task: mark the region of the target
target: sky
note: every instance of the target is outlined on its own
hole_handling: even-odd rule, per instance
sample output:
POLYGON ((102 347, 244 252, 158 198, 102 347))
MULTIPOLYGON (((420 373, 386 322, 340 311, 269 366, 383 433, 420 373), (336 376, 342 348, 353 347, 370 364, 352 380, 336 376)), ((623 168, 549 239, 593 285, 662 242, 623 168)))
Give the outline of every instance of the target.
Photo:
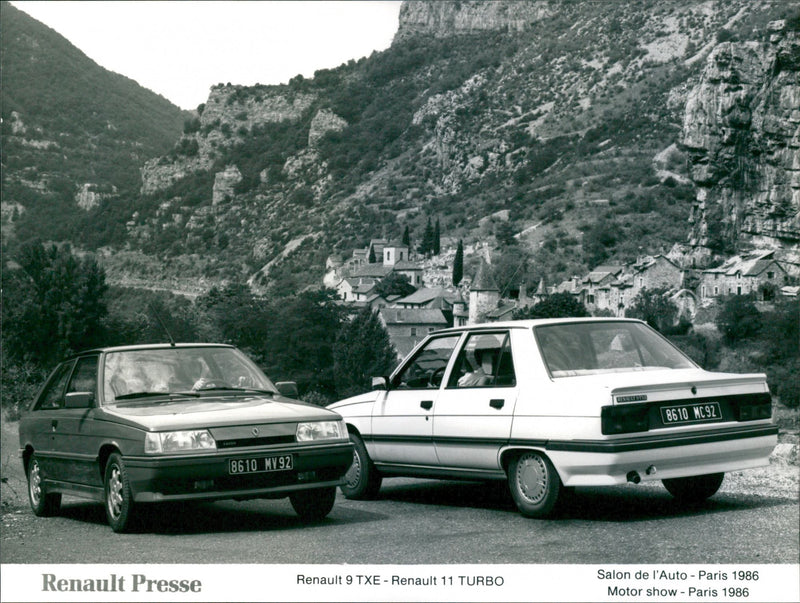
POLYGON ((193 109, 207 100, 210 87, 220 83, 247 85, 285 83, 298 74, 311 78, 316 70, 334 67, 388 48, 397 29, 400 2, 384 0, 314 1, 243 0, 211 1, 36 1, 12 1, 14 6, 58 32, 102 67, 130 78, 184 109, 193 109))

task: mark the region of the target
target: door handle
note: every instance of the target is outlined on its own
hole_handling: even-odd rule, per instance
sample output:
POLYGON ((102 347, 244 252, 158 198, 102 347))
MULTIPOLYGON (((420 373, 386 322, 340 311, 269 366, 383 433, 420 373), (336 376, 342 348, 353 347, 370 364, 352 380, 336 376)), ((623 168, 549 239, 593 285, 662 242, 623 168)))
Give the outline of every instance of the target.
POLYGON ((52 420, 51 423, 51 427, 52 431, 56 431, 58 423, 58 421, 56 420, 52 420))
POLYGON ((431 400, 424 400, 420 402, 420 406, 424 409, 426 410, 430 410, 431 409, 433 405, 433 401, 431 400))
POLYGON ((504 405, 504 399, 494 399, 490 400, 490 406, 493 408, 497 409, 501 409, 504 405))

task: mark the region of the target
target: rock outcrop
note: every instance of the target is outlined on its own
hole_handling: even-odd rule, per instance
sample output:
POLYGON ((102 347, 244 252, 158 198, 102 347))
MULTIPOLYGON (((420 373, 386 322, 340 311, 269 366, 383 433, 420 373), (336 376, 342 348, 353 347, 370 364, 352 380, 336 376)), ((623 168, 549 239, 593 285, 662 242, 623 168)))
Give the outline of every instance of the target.
POLYGON ((232 147, 242 139, 242 133, 264 124, 300 119, 316 98, 313 94, 293 93, 283 88, 271 86, 235 86, 227 84, 213 87, 198 119, 197 127, 191 132, 185 133, 172 155, 148 161, 141 170, 142 181, 141 194, 148 195, 164 189, 186 177, 196 173, 211 170, 223 149, 232 147))
POLYGON ((532 23, 552 14, 558 8, 547 2, 524 0, 507 0, 487 2, 483 0, 473 0, 454 2, 430 2, 423 0, 411 0, 403 3, 399 16, 399 28, 395 37, 395 41, 418 35, 433 37, 447 37, 457 33, 471 33, 487 31, 523 31, 532 23))
POLYGON ((800 257, 800 35, 795 31, 788 31, 783 21, 770 23, 770 38, 768 42, 720 43, 709 56, 700 82, 689 95, 685 112, 682 143, 688 154, 690 173, 698 191, 691 218, 690 245, 714 253, 727 253, 754 247, 781 248, 800 257))

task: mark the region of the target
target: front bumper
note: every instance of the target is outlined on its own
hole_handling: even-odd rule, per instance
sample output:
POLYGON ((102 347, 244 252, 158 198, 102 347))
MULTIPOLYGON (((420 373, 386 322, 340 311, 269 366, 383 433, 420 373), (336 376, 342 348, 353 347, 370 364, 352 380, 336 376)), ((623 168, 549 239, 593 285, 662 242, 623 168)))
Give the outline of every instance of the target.
POLYGON ((125 463, 135 502, 152 502, 262 498, 279 498, 299 490, 337 486, 343 483, 343 478, 353 459, 353 446, 348 442, 331 444, 283 447, 266 450, 262 448, 178 456, 126 457, 125 463), (230 460, 235 459, 266 457, 288 454, 293 455, 293 469, 286 471, 277 471, 231 475, 228 469, 230 460))
POLYGON ((702 431, 688 434, 613 439, 591 442, 569 442, 547 443, 547 453, 556 468, 565 486, 601 486, 627 483, 632 472, 636 473, 641 481, 667 479, 741 470, 768 465, 770 456, 777 443, 778 428, 774 425, 758 425, 731 429, 702 431))

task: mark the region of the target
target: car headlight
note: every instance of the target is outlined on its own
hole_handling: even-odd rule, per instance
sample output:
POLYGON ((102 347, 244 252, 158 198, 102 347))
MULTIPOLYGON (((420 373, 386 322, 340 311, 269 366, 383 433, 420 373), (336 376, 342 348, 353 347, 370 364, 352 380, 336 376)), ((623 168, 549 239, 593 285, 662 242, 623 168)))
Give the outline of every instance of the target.
POLYGON ((299 442, 340 439, 348 439, 348 433, 346 425, 342 419, 338 421, 324 421, 304 422, 298 423, 296 431, 296 440, 299 442))
POLYGON ((147 433, 145 440, 145 453, 152 454, 160 454, 190 452, 212 450, 216 450, 216 443, 213 437, 208 430, 189 430, 185 431, 180 431, 153 433, 147 433))

